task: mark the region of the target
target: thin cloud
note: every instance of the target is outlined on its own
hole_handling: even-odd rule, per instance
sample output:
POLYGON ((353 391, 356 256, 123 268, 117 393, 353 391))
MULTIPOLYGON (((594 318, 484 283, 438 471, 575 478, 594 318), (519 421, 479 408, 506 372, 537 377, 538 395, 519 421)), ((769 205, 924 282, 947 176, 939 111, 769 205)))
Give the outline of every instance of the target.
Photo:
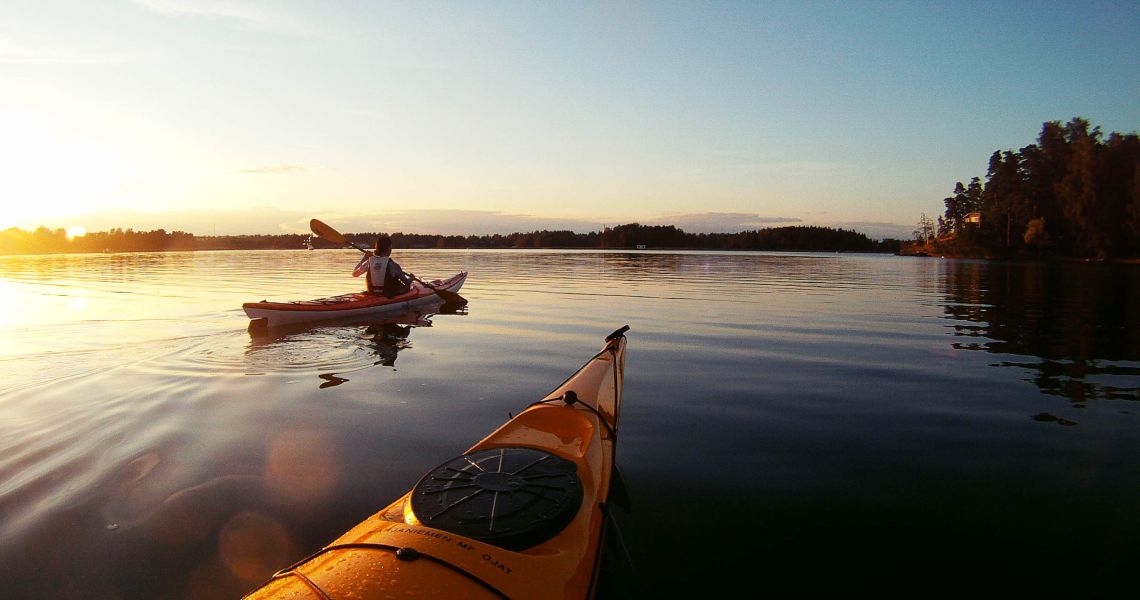
MULTIPOLYGON (((600 231, 602 227, 637 222, 647 225, 674 225, 689 233, 734 233, 776 226, 803 224, 800 218, 741 213, 709 213, 665 216, 650 220, 622 219, 593 220, 560 218, 496 211, 441 209, 413 209, 367 213, 330 210, 298 210, 264 206, 250 209, 217 210, 205 209, 155 213, 125 209, 118 209, 51 219, 37 224, 51 228, 81 225, 89 231, 99 231, 119 227, 140 230, 164 229, 185 231, 199 235, 218 235, 308 233, 310 218, 318 218, 345 233, 386 232, 449 235, 488 235, 541 230, 566 230, 582 233, 600 231)), ((813 222, 817 225, 857 231, 875 239, 891 238, 909 239, 913 226, 882 222, 813 222)))
MULTIPOLYGON (((199 235, 218 235, 308 233, 310 218, 318 218, 345 233, 377 232, 452 235, 488 235, 541 230, 569 230, 581 233, 601 230, 602 223, 578 219, 547 218, 531 215, 477 210, 415 209, 392 211, 378 210, 373 213, 348 212, 332 210, 305 211, 272 207, 259 207, 246 209, 220 210, 204 209, 153 213, 130 209, 118 209, 46 220, 42 225, 52 228, 80 224, 89 231, 99 231, 119 227, 140 230, 164 229, 185 231, 199 235)), ((629 221, 606 221, 611 225, 629 221)))
POLYGON ((212 19, 227 23, 241 29, 247 29, 299 37, 318 37, 319 31, 299 17, 270 8, 263 3, 233 0, 134 0, 135 4, 146 10, 166 16, 212 19))
POLYGON ((692 214, 673 214, 665 215, 643 222, 648 225, 674 225, 689 233, 734 233, 778 225, 796 224, 804 222, 799 217, 767 216, 754 213, 711 212, 692 214))
POLYGON ((304 166, 289 164, 274 165, 255 167, 241 169, 236 172, 246 174, 288 174, 302 172, 307 170, 304 166))
POLYGON ((581 233, 602 230, 603 221, 538 216, 526 214, 495 211, 449 209, 408 209, 406 210, 385 211, 372 215, 346 215, 342 217, 351 231, 376 231, 454 235, 486 235, 543 230, 568 230, 581 233))
POLYGON ((0 34, 0 63, 11 64, 44 64, 77 65, 111 64, 129 62, 129 55, 77 49, 64 44, 43 39, 34 40, 30 39, 18 40, 9 35, 0 34))

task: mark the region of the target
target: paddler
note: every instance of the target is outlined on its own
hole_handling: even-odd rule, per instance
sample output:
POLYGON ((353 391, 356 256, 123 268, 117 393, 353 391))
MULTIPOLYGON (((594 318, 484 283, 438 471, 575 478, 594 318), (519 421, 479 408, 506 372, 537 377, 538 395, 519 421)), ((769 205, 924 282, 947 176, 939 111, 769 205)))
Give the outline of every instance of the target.
POLYGON ((366 291, 391 297, 408 292, 413 278, 405 273, 398 263, 391 259, 392 241, 390 236, 386 234, 381 234, 376 241, 374 250, 363 257, 354 270, 353 276, 366 275, 366 291))

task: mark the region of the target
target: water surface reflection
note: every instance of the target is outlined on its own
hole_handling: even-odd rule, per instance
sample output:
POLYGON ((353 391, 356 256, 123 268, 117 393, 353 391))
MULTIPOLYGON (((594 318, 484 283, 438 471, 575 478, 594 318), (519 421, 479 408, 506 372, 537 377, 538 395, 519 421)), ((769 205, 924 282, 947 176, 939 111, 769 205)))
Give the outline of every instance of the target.
POLYGON ((432 326, 435 317, 461 316, 469 314, 468 305, 451 305, 440 301, 405 311, 381 314, 376 316, 324 321, 313 324, 299 324, 271 329, 267 334, 251 335, 244 362, 249 365, 261 365, 278 369, 298 368, 304 370, 320 369, 317 377, 323 381, 319 386, 323 389, 343 384, 349 381, 345 374, 375 366, 394 367, 399 353, 412 347, 410 336, 413 329, 432 326))
POLYGON ((954 349, 979 351, 1006 356, 996 365, 1018 369, 1028 374, 1025 378, 1047 394, 1065 397, 1077 405, 1100 399, 1139 401, 1140 359, 1140 268, 1133 265, 1066 263, 990 263, 979 261, 949 261, 944 264, 943 289, 947 298, 945 309, 955 336, 970 339, 953 343, 954 349))
POLYGON ((1139 383, 1136 271, 1098 265, 993 264, 886 256, 778 253, 487 251, 400 251, 400 263, 409 271, 439 276, 469 270, 470 315, 433 314, 291 331, 267 340, 250 340, 242 302, 325 297, 358 289, 352 249, 0 258, 0 443, 0 572, 8 598, 235 598, 270 573, 330 540, 409 489, 427 470, 456 455, 560 382, 618 325, 632 325, 618 458, 629 501, 622 534, 645 597, 730 597, 742 587, 772 596, 833 596, 857 590, 898 597, 976 593, 976 581, 1010 596, 1122 597, 1131 592, 1140 536, 1140 416, 1133 403, 1139 383), (1074 577, 1047 577, 1060 564, 1074 577))

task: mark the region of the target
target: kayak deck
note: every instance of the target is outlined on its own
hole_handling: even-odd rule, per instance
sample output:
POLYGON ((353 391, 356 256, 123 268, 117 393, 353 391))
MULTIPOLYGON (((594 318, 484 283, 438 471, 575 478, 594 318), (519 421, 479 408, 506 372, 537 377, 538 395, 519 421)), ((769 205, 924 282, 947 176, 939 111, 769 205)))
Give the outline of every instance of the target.
POLYGON ((589 598, 595 590, 606 519, 605 512, 613 471, 626 342, 624 328, 609 336, 604 348, 558 388, 511 419, 463 454, 430 471, 411 491, 336 539, 333 543, 276 575, 249 598, 391 598, 400 596, 484 598, 589 598))

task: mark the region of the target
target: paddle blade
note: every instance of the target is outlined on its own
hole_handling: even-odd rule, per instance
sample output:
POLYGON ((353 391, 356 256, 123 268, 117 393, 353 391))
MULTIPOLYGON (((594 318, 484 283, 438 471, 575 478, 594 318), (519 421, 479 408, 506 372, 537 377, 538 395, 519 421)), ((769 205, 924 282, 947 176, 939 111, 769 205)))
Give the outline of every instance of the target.
POLYGON ((341 233, 319 220, 314 218, 310 222, 310 228, 314 234, 327 241, 340 244, 348 243, 347 239, 341 233))
POLYGON ((435 293, 447 304, 454 305, 465 305, 468 301, 458 294, 453 292, 436 288, 432 288, 435 293))

